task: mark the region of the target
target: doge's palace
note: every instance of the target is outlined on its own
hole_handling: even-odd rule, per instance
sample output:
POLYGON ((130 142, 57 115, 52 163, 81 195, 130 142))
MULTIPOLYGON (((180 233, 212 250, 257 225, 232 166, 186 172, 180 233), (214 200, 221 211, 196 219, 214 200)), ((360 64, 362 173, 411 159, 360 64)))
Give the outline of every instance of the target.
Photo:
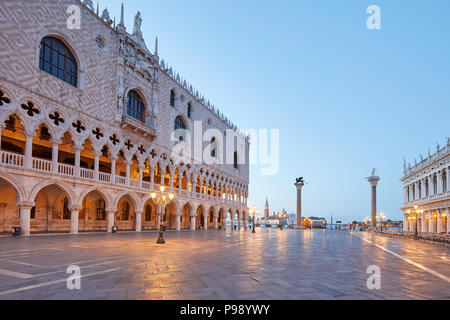
POLYGON ((158 229, 161 223, 171 230, 224 229, 229 218, 232 227, 247 227, 248 215, 247 204, 249 177, 249 139, 220 111, 159 56, 157 38, 151 52, 147 47, 141 31, 142 13, 136 13, 133 27, 128 30, 124 23, 124 6, 118 23, 112 20, 107 9, 95 10, 91 1, 65 0, 54 1, 2 0, 0 4, 0 147, 0 232, 11 232, 13 227, 21 227, 22 236, 40 232, 111 232, 114 225, 120 230, 137 231, 158 229), (161 209, 153 203, 149 194, 163 186, 175 194, 175 199, 161 209), (80 28, 69 27, 68 15, 78 11, 80 15, 80 28), (184 151, 182 158, 174 150, 181 145, 184 151), (204 153, 210 161, 204 161, 204 153))

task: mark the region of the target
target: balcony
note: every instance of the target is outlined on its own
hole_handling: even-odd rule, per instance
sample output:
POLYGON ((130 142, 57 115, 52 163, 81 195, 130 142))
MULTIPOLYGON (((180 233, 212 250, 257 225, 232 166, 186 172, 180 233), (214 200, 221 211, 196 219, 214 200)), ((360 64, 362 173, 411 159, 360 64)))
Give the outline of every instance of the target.
POLYGON ((155 117, 147 117, 147 119, 143 122, 136 119, 132 117, 125 113, 124 113, 122 117, 122 119, 121 128, 125 129, 128 128, 133 131, 141 134, 145 137, 150 137, 154 138, 156 135, 156 121, 155 117))
POLYGON ((418 199, 404 203, 404 206, 405 208, 414 206, 415 205, 421 205, 433 202, 439 201, 450 198, 450 191, 445 191, 447 192, 443 192, 439 193, 426 197, 418 199))

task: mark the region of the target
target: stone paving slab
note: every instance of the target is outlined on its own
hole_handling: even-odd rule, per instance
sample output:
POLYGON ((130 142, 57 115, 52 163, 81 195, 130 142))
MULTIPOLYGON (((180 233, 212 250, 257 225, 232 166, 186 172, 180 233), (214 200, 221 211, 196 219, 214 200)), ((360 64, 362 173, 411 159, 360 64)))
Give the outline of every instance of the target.
POLYGON ((86 234, 75 236, 68 235, 29 237, 5 237, 0 240, 0 299, 35 299, 44 300, 75 299, 114 300, 128 299, 171 300, 237 300, 309 300, 328 299, 332 300, 429 299, 450 299, 450 277, 449 248, 421 241, 392 239, 366 233, 342 231, 298 230, 258 230, 258 233, 208 230, 201 232, 166 232, 167 246, 155 245, 157 235, 152 233, 86 234), (81 269, 81 290, 68 290, 66 286, 66 267, 77 264, 81 269), (381 273, 381 290, 369 290, 366 284, 368 277, 367 268, 372 265, 380 266, 381 273), (400 255, 402 259, 374 245, 376 244, 400 255), (418 268, 417 264, 429 269, 418 268))

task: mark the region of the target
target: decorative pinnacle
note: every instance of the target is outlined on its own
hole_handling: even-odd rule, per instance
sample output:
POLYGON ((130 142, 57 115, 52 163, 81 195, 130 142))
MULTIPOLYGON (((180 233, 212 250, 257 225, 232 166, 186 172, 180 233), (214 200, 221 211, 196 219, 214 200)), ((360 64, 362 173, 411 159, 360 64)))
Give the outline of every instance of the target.
POLYGON ((122 2, 121 7, 121 11, 120 22, 119 24, 123 26, 124 26, 124 5, 122 2))

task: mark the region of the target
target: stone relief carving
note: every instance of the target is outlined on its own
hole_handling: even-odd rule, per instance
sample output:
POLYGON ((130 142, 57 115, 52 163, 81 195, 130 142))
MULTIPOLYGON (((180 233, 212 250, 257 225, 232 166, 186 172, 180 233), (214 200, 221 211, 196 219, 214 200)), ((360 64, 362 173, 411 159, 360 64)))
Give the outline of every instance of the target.
POLYGON ((127 63, 146 76, 154 81, 158 81, 158 72, 156 67, 155 69, 154 63, 145 58, 142 54, 137 51, 128 44, 123 41, 120 42, 119 52, 125 59, 127 63))

